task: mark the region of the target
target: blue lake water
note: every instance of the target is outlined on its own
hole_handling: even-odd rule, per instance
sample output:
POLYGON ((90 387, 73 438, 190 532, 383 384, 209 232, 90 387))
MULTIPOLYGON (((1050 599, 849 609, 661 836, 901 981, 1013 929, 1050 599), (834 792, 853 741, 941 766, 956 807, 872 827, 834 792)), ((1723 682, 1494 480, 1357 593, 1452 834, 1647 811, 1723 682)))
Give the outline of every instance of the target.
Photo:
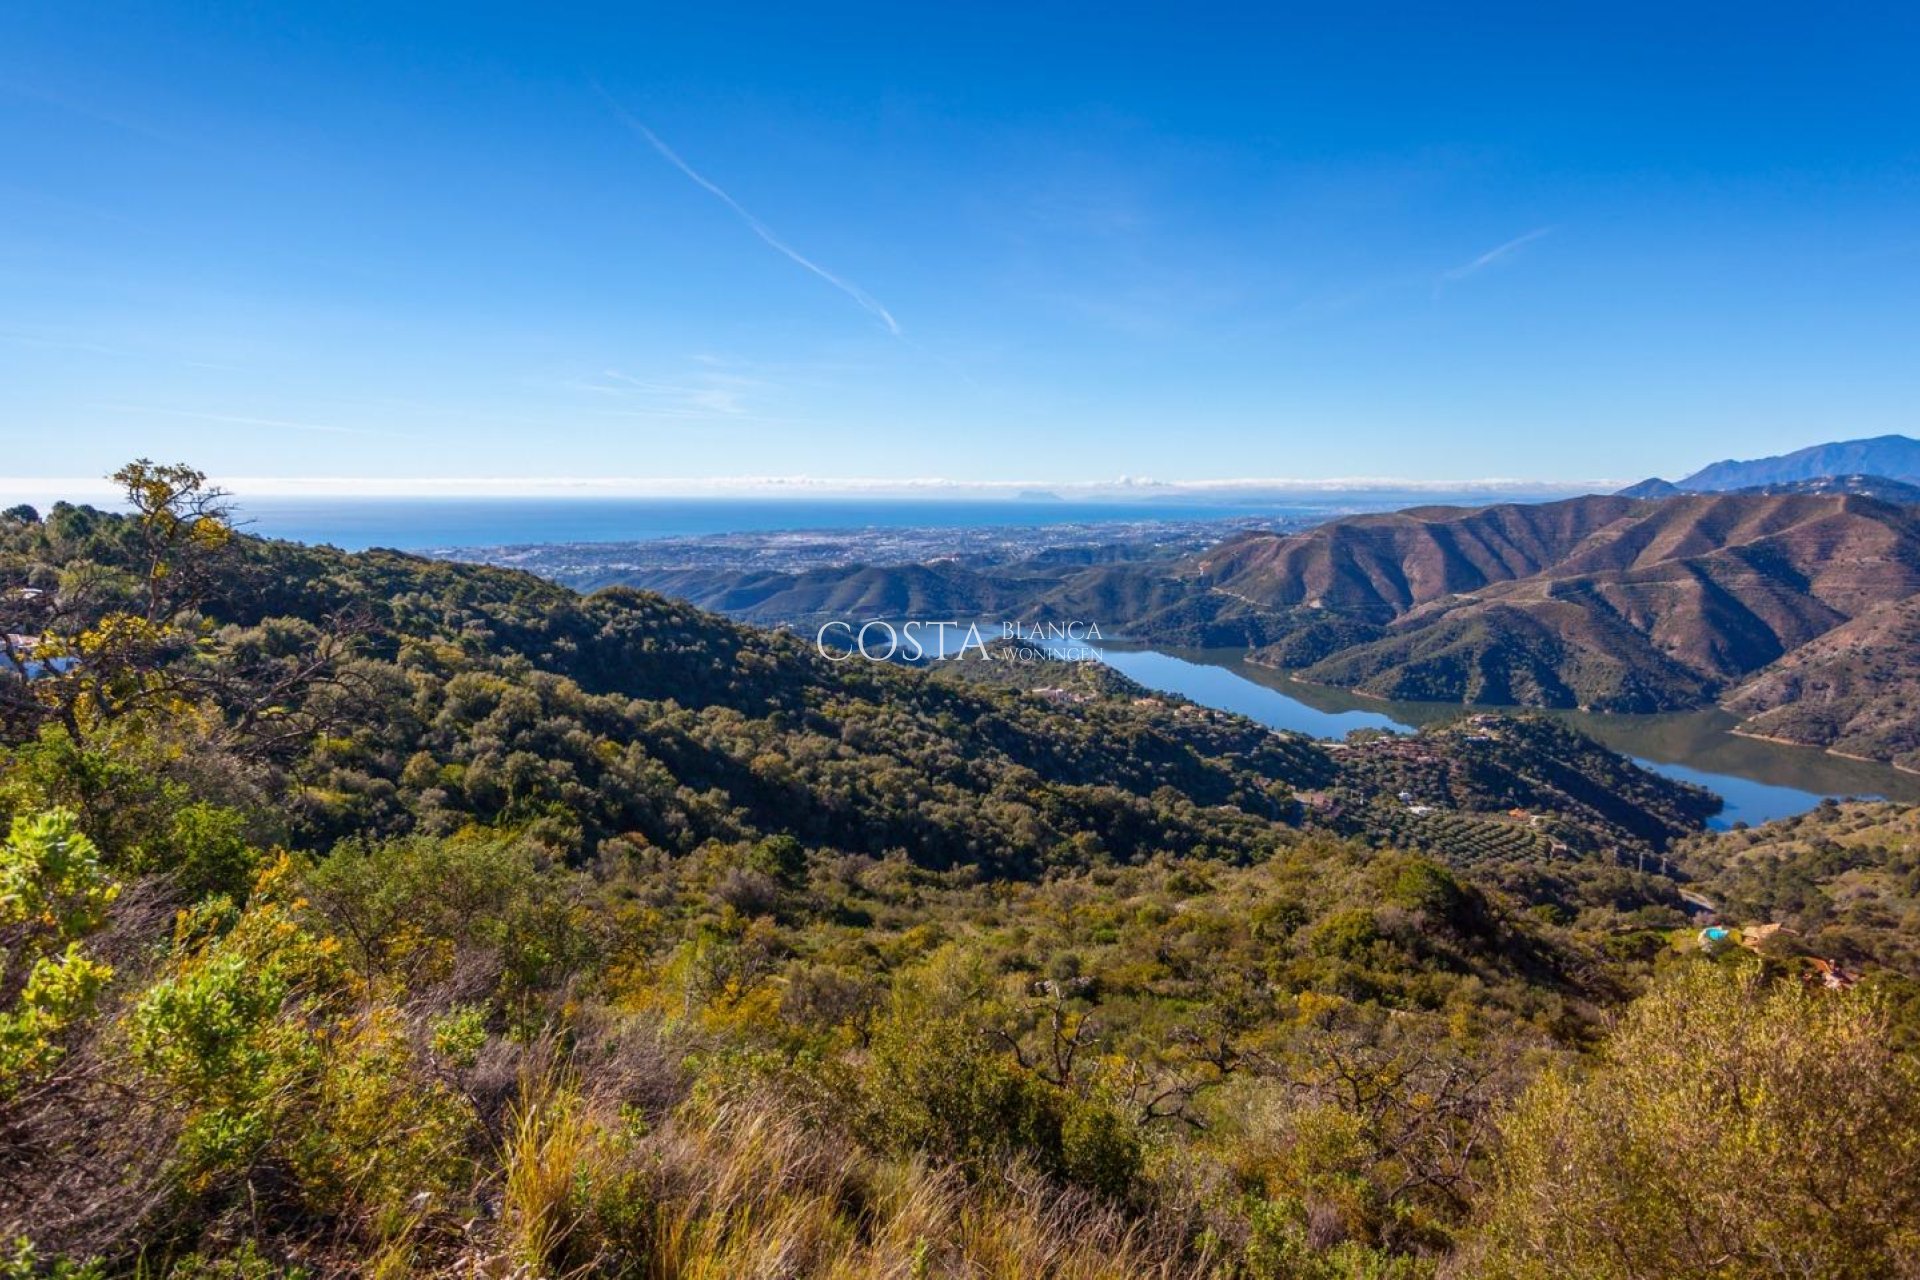
MULTIPOLYGON (((1724 808, 1709 825, 1723 829, 1741 821, 1754 824, 1805 812, 1826 797, 1871 796, 1920 803, 1920 778, 1883 765, 1840 759, 1812 749, 1758 741, 1730 733, 1735 718, 1716 710, 1662 715, 1620 716, 1572 712, 1547 712, 1658 773, 1710 789, 1724 800, 1724 808)), ((1358 729, 1407 730, 1464 714, 1458 704, 1411 703, 1366 699, 1342 691, 1295 681, 1284 673, 1246 663, 1241 651, 1153 649, 1102 645, 1103 661, 1142 685, 1246 716, 1268 726, 1324 738, 1338 738, 1358 729)))

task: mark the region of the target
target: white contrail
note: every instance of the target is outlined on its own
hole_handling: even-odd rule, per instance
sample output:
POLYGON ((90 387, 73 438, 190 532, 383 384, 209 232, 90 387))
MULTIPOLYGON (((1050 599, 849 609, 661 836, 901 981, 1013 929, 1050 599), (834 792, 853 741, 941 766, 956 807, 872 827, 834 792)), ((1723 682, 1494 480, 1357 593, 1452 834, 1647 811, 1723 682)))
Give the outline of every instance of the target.
POLYGON ((1548 235, 1552 227, 1539 227, 1481 254, 1467 263, 1443 272, 1438 280, 1442 283, 1458 282, 1474 274, 1502 259, 1529 243, 1548 235))
POLYGON ((595 83, 595 89, 625 125, 640 135, 663 157, 695 183, 725 204, 765 243, 808 271, 834 286, 883 323, 891 334, 901 336, 900 326, 887 308, 860 287, 815 263, 778 237, 774 232, 723 189, 691 166, 648 127, 630 114, 599 85, 595 83))

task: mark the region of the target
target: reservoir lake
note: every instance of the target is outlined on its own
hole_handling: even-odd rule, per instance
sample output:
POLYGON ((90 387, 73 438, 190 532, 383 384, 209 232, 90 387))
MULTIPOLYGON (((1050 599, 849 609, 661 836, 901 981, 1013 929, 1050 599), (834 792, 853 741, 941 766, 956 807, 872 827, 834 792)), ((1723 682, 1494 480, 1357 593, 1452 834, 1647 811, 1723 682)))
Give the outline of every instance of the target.
MULTIPOLYGON (((1724 808, 1708 825, 1721 830, 1742 821, 1753 825, 1807 811, 1827 797, 1874 797, 1907 802, 1920 801, 1920 777, 1880 764, 1840 758, 1812 749, 1733 735, 1734 716, 1718 710, 1650 715, 1618 715, 1550 710, 1538 712, 1558 719, 1661 774, 1705 787, 1723 798, 1724 808)), ((1385 701, 1294 679, 1285 672, 1245 662, 1243 651, 1152 648, 1108 642, 1099 646, 1103 662, 1145 687, 1247 717, 1270 727, 1335 740, 1358 728, 1403 731, 1458 717, 1469 710, 1514 710, 1509 708, 1464 708, 1458 704, 1385 701)))

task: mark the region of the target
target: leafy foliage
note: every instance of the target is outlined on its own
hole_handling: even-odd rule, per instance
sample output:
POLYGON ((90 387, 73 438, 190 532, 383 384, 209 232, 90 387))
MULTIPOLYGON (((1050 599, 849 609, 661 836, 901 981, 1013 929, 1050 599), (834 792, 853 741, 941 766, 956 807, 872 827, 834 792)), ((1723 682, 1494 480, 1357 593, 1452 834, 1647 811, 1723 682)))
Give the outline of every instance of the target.
POLYGON ((1678 1279, 1754 1274, 1865 1278, 1915 1274, 1920 1258, 1920 1072, 1914 1060, 1889 1048, 1886 1014, 1869 995, 1836 995, 1794 984, 1770 984, 1748 963, 1735 972, 1693 965, 1637 1004, 1586 1079, 1552 1070, 1533 1086, 1509 1120, 1500 1184, 1491 1204, 1489 1275, 1622 1277, 1657 1274, 1678 1279))
POLYGON ((17 1090, 50 1068, 64 1053, 62 1042, 70 1025, 88 1014, 114 970, 85 950, 81 940, 101 927, 119 888, 103 872, 95 845, 79 832, 72 814, 58 810, 43 814, 17 816, 0 851, 0 938, 6 945, 0 956, 0 1097, 17 1090))

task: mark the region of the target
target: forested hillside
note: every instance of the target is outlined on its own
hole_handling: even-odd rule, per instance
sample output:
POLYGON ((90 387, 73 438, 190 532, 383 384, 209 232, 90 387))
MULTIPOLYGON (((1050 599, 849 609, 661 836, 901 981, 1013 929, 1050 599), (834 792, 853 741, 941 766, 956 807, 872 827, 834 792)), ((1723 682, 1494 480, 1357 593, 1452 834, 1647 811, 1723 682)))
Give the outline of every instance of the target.
POLYGON ((1822 806, 1805 815, 1718 838, 1689 840, 1677 853, 1680 860, 1714 883, 1722 911, 1731 919, 1781 924, 1766 943, 1781 959, 1813 956, 1862 969, 1889 968, 1920 978, 1920 812, 1908 806, 1858 802, 1822 806))
POLYGON ((1920 769, 1920 644, 1920 597, 1911 597, 1874 607, 1789 654, 1732 692, 1724 701, 1728 709, 1743 717, 1743 732, 1826 748, 1837 753, 1888 761, 1908 769, 1920 769))
POLYGON ((5 1276, 1310 1276, 1920 1275, 1920 1102, 1907 952, 1856 947, 1862 982, 1830 992, 1743 948, 1702 952, 1677 877, 1760 913, 1777 907, 1696 831, 1713 804, 1549 723, 1489 716, 1416 734, 1320 744, 1140 690, 1091 667, 910 669, 821 659, 800 642, 627 589, 582 596, 527 575, 377 552, 355 555, 246 538, 197 472, 139 462, 122 472, 131 515, 67 506, 0 516, 4 755, 0 753, 0 1222, 5 1276))

